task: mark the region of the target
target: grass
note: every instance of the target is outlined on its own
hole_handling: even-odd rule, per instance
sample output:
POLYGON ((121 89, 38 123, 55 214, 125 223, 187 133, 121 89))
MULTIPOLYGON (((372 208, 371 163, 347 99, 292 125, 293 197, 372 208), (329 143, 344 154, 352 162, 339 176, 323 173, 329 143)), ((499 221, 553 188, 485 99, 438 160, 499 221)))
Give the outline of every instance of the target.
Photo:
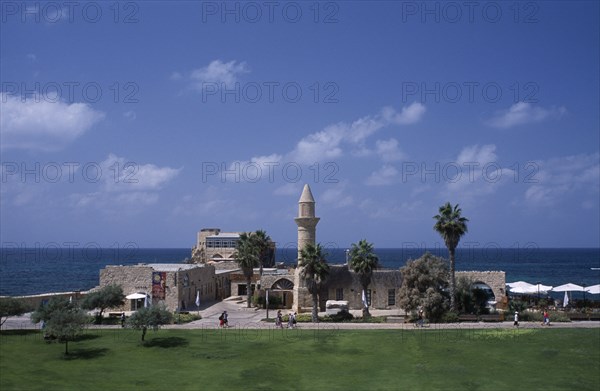
POLYGON ((88 330, 80 340, 69 344, 71 354, 65 358, 62 344, 44 342, 38 331, 19 330, 2 332, 0 336, 0 390, 125 390, 133 389, 156 390, 174 389, 179 390, 271 390, 294 389, 327 390, 392 390, 405 389, 500 390, 531 389, 598 390, 600 386, 600 329, 440 330, 338 330, 331 323, 320 330, 227 329, 169 330, 149 331, 145 345, 140 344, 140 332, 128 330, 88 330))

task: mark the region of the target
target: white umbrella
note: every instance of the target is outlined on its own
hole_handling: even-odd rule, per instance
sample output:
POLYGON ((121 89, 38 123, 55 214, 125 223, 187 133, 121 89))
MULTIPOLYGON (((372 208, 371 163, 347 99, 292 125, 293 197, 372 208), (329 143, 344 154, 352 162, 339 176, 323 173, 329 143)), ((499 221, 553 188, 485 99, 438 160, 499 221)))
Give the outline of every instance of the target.
POLYGON ((584 291, 584 287, 575 284, 569 283, 562 285, 552 288, 552 291, 557 292, 577 291, 584 291))
POLYGON ((528 288, 526 293, 546 293, 551 290, 552 290, 553 287, 551 286, 547 286, 540 284, 536 284, 529 288, 528 288))
POLYGON ((600 294, 600 284, 598 284, 585 288, 585 290, 584 291, 591 294, 600 294))
POLYGON ((519 281, 515 282, 509 283, 506 284, 511 293, 527 293, 530 288, 534 286, 533 284, 528 283, 524 281, 519 281))
POLYGON ((528 283, 524 281, 518 281, 516 282, 509 283, 505 284, 510 288, 512 289, 515 288, 525 288, 533 286, 533 284, 528 283))
POLYGON ((146 295, 141 293, 134 293, 132 294, 128 295, 127 294, 126 299, 130 300, 133 299, 139 299, 146 298, 146 295))

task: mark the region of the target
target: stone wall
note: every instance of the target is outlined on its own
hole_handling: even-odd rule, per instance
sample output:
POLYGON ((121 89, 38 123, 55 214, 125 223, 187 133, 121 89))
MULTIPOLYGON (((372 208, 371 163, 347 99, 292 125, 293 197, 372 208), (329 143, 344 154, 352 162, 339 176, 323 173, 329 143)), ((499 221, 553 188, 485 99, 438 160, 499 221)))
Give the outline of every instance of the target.
POLYGON ((497 303, 496 308, 501 309, 507 309, 508 299, 506 295, 506 280, 504 271, 462 271, 454 273, 457 280, 460 277, 466 277, 470 279, 475 283, 483 283, 489 286, 494 294, 497 303))
MULTIPOLYGON (((164 270, 148 265, 141 264, 132 266, 108 266, 100 271, 100 287, 112 284, 120 285, 126 296, 136 292, 152 296, 152 273, 156 271, 166 271, 165 296, 164 300, 153 299, 151 304, 156 305, 162 300, 169 310, 173 311, 177 309, 190 310, 198 309, 195 304, 197 292, 200 292, 200 298, 201 306, 228 297, 229 286, 228 279, 228 274, 215 275, 215 267, 208 265, 182 265, 180 270, 174 269, 175 265, 164 270)), ((135 309, 136 303, 132 300, 126 300, 125 306, 111 310, 130 311, 135 309)))
POLYGON ((53 298, 57 297, 72 298, 72 300, 78 301, 82 299, 94 289, 87 291, 58 292, 56 293, 47 293, 34 295, 18 296, 12 296, 15 298, 23 300, 25 302, 34 310, 43 302, 46 302, 53 298))
MULTIPOLYGON (((359 275, 348 269, 348 265, 333 265, 330 269, 330 276, 325 294, 320 302, 322 308, 326 300, 335 300, 339 299, 348 301, 350 309, 360 309, 363 307, 362 302, 362 287, 360 283, 359 275), (338 296, 338 290, 341 290, 341 297, 338 296)), ((392 270, 380 269, 374 271, 369 287, 371 299, 370 308, 379 309, 398 309, 398 292, 402 282, 401 274, 399 270, 392 270)))

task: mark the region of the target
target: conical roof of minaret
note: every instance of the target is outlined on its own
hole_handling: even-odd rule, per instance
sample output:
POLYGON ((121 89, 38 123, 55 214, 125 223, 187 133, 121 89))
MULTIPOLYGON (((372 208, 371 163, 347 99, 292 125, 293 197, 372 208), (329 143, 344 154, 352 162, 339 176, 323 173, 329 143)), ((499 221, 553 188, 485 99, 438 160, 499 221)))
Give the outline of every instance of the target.
POLYGON ((299 200, 299 203, 315 203, 314 197, 313 196, 309 185, 305 183, 303 190, 303 191, 299 200))

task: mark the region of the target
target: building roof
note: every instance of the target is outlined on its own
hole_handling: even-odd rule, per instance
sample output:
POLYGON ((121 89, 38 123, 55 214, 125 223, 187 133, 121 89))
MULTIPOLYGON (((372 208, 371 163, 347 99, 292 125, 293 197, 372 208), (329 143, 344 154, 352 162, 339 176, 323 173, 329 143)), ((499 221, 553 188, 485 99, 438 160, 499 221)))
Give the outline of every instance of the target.
POLYGON ((309 185, 305 183, 299 202, 300 203, 306 202, 311 203, 315 203, 314 197, 313 196, 309 185))
POLYGON ((227 238, 238 239, 240 235, 239 233, 218 233, 220 234, 206 236, 207 239, 220 239, 227 238))
POLYGON ((183 264, 179 263, 173 264, 168 264, 154 263, 150 264, 140 265, 141 266, 145 266, 153 268, 156 271, 170 272, 174 272, 182 270, 188 270, 204 266, 200 264, 183 264))

